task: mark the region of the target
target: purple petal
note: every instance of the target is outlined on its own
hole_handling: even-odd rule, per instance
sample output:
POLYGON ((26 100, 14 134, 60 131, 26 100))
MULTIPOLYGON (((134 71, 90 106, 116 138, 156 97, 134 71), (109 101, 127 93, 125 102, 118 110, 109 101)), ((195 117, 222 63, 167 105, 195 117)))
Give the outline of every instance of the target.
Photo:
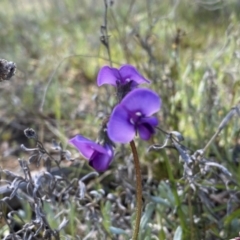
POLYGON ((156 127, 158 124, 158 119, 155 117, 143 117, 145 118, 140 118, 142 119, 138 122, 141 124, 147 124, 151 126, 156 127))
POLYGON ((111 140, 115 142, 124 143, 130 142, 134 137, 135 135, 135 127, 130 121, 130 117, 128 111, 120 105, 117 105, 113 110, 108 123, 108 135, 111 140))
POLYGON ((103 147, 95 142, 88 139, 80 135, 78 135, 73 138, 69 140, 69 144, 70 143, 76 147, 85 158, 89 159, 95 151, 97 151, 104 154, 107 154, 107 150, 103 147))
POLYGON ((158 124, 158 119, 155 117, 151 117, 149 118, 145 118, 141 119, 140 124, 138 123, 137 129, 139 133, 140 138, 142 138, 144 140, 149 140, 150 136, 155 133, 155 131, 154 126, 155 128, 158 124))
POLYGON ((118 85, 116 83, 117 80, 121 80, 121 77, 119 72, 118 69, 109 67, 107 66, 105 66, 101 68, 98 74, 97 81, 97 85, 100 86, 104 84, 109 84, 114 86, 118 85))
POLYGON ((146 83, 150 83, 150 81, 145 78, 138 72, 136 68, 130 65, 126 64, 127 65, 123 65, 119 70, 121 76, 124 81, 124 82, 132 80, 139 84, 146 83))
POLYGON ((107 169, 112 161, 114 153, 112 147, 108 145, 105 145, 104 147, 107 152, 106 154, 95 151, 91 157, 89 161, 89 165, 93 167, 96 170, 100 172, 107 170, 107 169))
POLYGON ((149 130, 150 129, 145 126, 145 125, 142 125, 138 126, 138 132, 141 139, 145 140, 149 140, 152 134, 153 133, 149 130))
POLYGON ((134 113, 139 112, 143 115, 146 116, 150 116, 158 111, 159 111, 161 105, 161 101, 159 96, 154 92, 148 89, 136 89, 134 90, 133 90, 125 96, 121 103, 121 105, 125 107, 128 111, 134 113))

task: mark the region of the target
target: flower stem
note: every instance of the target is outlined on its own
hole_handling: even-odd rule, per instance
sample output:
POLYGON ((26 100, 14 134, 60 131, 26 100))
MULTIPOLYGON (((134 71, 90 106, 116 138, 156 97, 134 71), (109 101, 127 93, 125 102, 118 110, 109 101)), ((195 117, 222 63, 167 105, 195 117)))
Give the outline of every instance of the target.
POLYGON ((132 240, 137 240, 140 226, 141 215, 142 211, 142 182, 140 164, 139 159, 137 151, 135 144, 136 143, 132 140, 130 143, 131 148, 133 155, 134 164, 136 173, 136 216, 134 229, 133 231, 132 240))

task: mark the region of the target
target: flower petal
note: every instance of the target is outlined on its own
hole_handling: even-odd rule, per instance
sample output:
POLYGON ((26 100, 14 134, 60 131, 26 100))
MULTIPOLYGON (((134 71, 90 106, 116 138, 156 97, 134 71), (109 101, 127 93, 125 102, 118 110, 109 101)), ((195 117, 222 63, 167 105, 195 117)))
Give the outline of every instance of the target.
POLYGON ((158 119, 155 117, 143 117, 145 118, 141 118, 139 122, 141 124, 147 124, 151 126, 156 127, 158 124, 158 119))
POLYGON ((148 89, 134 89, 128 94, 127 94, 121 102, 121 105, 125 107, 128 111, 134 113, 139 112, 143 115, 145 116, 149 116, 159 111, 161 104, 161 100, 160 98, 155 92, 148 89))
POLYGON ((95 151, 97 151, 104 154, 107 154, 107 150, 103 147, 95 142, 90 140, 86 138, 81 135, 78 135, 73 138, 69 140, 69 144, 70 143, 76 147, 85 158, 90 159, 90 158, 94 152, 95 151))
POLYGON ((117 80, 121 80, 121 77, 119 72, 118 69, 109 67, 110 66, 105 66, 100 69, 100 70, 97 77, 97 85, 100 86, 104 84, 109 84, 114 86, 118 85, 116 83, 117 80))
POLYGON ((137 129, 139 133, 140 138, 142 138, 144 140, 149 140, 151 136, 151 135, 155 133, 155 131, 154 126, 155 128, 158 124, 158 119, 155 117, 148 117, 150 118, 145 118, 141 119, 141 120, 138 124, 137 129))
POLYGON ((108 135, 111 140, 115 142, 124 143, 130 142, 134 137, 135 135, 135 127, 130 121, 130 117, 128 111, 119 104, 114 108, 109 120, 107 127, 108 127, 108 135))
POLYGON ((122 66, 119 70, 121 76, 124 81, 124 82, 132 80, 139 84, 146 83, 150 83, 150 81, 146 79, 138 72, 136 68, 130 65, 126 64, 122 66))
POLYGON ((105 145, 104 147, 107 152, 106 154, 105 154, 95 151, 89 161, 89 165, 93 167, 96 170, 100 172, 107 170, 107 169, 112 161, 114 153, 112 147, 109 145, 105 145))
POLYGON ((145 140, 149 140, 152 135, 152 132, 150 131, 149 130, 145 125, 141 125, 137 127, 138 131, 138 132, 141 139, 145 140))

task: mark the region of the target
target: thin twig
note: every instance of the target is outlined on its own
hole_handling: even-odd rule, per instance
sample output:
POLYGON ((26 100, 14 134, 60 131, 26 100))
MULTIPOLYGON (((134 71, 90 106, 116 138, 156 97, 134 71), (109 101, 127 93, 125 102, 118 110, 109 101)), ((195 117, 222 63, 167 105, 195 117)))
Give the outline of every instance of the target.
POLYGON ((227 114, 223 119, 219 125, 217 131, 215 133, 203 149, 201 155, 203 155, 206 151, 207 149, 211 144, 224 128, 233 117, 234 115, 238 114, 239 108, 238 104, 237 106, 233 107, 227 114))
POLYGON ((112 68, 112 62, 110 48, 109 38, 108 31, 108 4, 107 0, 104 0, 105 9, 104 16, 104 24, 101 28, 103 36, 102 37, 102 42, 105 47, 106 47, 108 55, 110 65, 112 68))
MULTIPOLYGON (((105 58, 105 57, 95 55, 97 56, 95 56, 79 54, 75 54, 75 55, 68 56, 63 58, 56 67, 54 71, 52 73, 49 78, 46 86, 44 90, 42 101, 39 108, 39 112, 43 113, 43 108, 45 103, 46 95, 50 85, 57 71, 63 63, 66 60, 70 58, 77 57, 94 58, 96 58, 106 60, 110 60, 105 58)), ((121 64, 119 63, 115 63, 119 65, 121 64)), ((112 60, 111 61, 112 63, 112 60)))
POLYGON ((220 130, 218 130, 212 137, 208 142, 206 145, 203 149, 201 153, 202 156, 206 151, 207 149, 215 139, 218 135, 220 132, 220 130))

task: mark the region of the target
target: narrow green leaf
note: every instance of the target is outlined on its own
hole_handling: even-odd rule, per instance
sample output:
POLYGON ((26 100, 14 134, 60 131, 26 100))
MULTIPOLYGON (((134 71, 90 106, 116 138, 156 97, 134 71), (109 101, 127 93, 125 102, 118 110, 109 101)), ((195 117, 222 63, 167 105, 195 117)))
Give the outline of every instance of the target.
POLYGON ((140 229, 144 229, 149 221, 152 215, 154 210, 155 210, 155 204, 153 203, 148 203, 146 206, 145 212, 144 213, 141 219, 140 225, 140 229))

